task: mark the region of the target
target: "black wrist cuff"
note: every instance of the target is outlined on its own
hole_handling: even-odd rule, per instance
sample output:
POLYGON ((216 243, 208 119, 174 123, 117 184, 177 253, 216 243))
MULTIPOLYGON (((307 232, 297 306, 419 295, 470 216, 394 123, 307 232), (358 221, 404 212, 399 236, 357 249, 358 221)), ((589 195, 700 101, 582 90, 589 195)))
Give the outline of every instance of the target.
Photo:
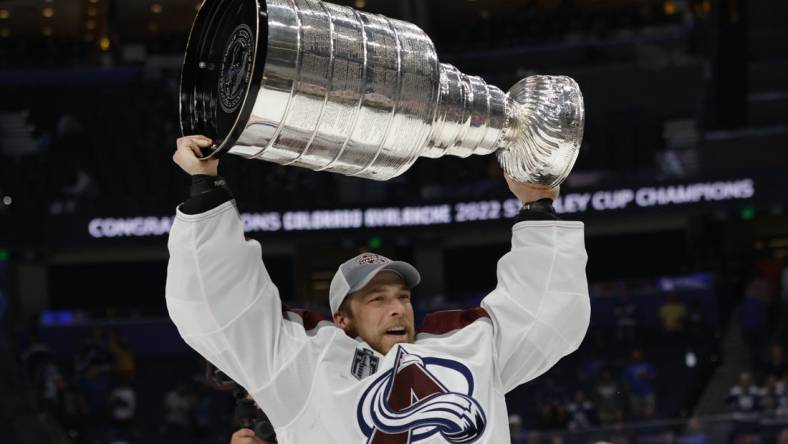
POLYGON ((540 220, 560 220, 552 206, 553 200, 548 198, 544 198, 533 202, 525 203, 515 219, 516 222, 540 220))
POLYGON ((222 187, 227 188, 227 184, 224 178, 220 176, 202 175, 193 175, 190 190, 190 198, 208 192, 217 187, 222 187))
POLYGON ((199 214, 210 210, 217 207, 222 204, 233 199, 233 197, 225 180, 221 176, 198 175, 193 175, 190 190, 190 197, 180 207, 181 212, 188 214, 199 214))

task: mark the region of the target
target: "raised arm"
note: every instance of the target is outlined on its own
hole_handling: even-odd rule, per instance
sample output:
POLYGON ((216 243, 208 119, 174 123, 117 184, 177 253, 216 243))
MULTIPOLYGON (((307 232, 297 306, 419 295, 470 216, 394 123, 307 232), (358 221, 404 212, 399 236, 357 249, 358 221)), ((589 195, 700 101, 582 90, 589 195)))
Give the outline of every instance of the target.
POLYGON ((584 245, 584 231, 582 222, 559 221, 552 212, 549 199, 557 197, 557 190, 537 189, 510 181, 510 188, 523 202, 537 202, 525 208, 520 217, 521 221, 513 225, 512 250, 500 259, 497 270, 498 286, 482 302, 482 306, 492 318, 497 370, 505 392, 540 375, 550 368, 562 357, 577 349, 585 335, 590 319, 590 306, 585 269, 587 256, 584 245))
MULTIPOLYGON (((178 208, 168 243, 170 258, 167 271, 166 300, 169 313, 183 339, 193 348, 251 393, 258 392, 273 382, 287 365, 291 363, 310 341, 300 317, 294 314, 284 315, 278 291, 263 264, 260 245, 256 240, 245 240, 243 227, 230 192, 216 173, 216 161, 202 161, 197 158, 199 147, 211 142, 196 136, 178 139, 178 150, 173 160, 193 177, 192 196, 178 208)), ((305 361, 302 366, 309 367, 311 361, 305 361)))

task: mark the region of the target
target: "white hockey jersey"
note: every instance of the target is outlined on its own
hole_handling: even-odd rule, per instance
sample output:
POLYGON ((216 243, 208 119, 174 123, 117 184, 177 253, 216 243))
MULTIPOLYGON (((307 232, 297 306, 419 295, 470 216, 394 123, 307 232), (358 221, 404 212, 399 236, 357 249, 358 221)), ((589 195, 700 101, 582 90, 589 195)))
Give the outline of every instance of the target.
POLYGON ((281 444, 362 444, 459 443, 497 444, 510 443, 505 393, 538 376, 580 345, 589 324, 590 309, 585 272, 585 256, 583 223, 562 221, 526 221, 513 226, 512 249, 498 261, 498 284, 478 308, 428 314, 414 344, 398 344, 384 356, 371 349, 361 338, 351 338, 328 321, 319 321, 311 314, 285 309, 262 261, 260 243, 244 238, 243 226, 232 201, 204 213, 190 216, 179 211, 170 234, 166 301, 170 316, 187 343, 247 390, 269 416, 281 444))

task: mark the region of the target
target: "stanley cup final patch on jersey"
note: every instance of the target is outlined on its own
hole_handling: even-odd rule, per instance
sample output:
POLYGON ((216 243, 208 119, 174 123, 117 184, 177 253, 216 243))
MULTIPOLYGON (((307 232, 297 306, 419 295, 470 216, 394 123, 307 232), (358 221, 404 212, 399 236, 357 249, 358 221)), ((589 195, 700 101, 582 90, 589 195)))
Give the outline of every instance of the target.
POLYGON ((375 373, 377 370, 379 363, 379 358, 375 356, 371 350, 367 349, 360 349, 356 348, 351 368, 351 372, 356 378, 360 380, 375 373))

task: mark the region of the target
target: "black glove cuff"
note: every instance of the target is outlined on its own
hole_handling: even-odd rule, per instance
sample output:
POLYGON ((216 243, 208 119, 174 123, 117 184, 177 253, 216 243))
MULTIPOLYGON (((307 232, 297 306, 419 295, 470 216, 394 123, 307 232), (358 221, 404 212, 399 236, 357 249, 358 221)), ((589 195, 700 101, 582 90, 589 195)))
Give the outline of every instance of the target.
POLYGON ((548 198, 545 198, 532 202, 525 203, 516 217, 516 222, 540 220, 561 220, 557 215, 552 205, 553 200, 548 198))
POLYGON ((222 204, 233 199, 233 196, 224 178, 220 176, 200 175, 193 175, 190 190, 190 197, 180 206, 180 210, 186 214, 199 214, 210 210, 217 207, 222 204))
POLYGON ((192 181, 190 188, 190 197, 194 197, 212 190, 217 187, 221 187, 228 188, 225 179, 220 176, 202 175, 191 175, 192 181))

